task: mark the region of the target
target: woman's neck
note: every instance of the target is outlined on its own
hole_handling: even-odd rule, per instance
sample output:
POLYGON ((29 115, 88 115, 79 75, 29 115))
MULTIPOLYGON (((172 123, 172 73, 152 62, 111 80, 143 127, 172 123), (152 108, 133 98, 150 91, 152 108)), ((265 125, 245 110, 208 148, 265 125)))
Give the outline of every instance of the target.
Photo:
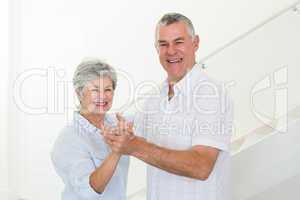
POLYGON ((87 119, 90 123, 94 125, 95 127, 100 128, 100 125, 104 125, 104 118, 105 114, 100 114, 88 113, 81 110, 79 111, 82 116, 87 119))

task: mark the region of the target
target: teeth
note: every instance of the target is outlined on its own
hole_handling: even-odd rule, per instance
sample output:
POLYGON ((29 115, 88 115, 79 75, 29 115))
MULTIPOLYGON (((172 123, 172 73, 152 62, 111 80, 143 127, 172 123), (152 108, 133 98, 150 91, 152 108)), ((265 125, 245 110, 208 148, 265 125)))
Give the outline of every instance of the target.
POLYGON ((96 104, 102 105, 106 105, 108 103, 106 102, 96 102, 96 104))
POLYGON ((168 62, 173 63, 179 62, 183 59, 178 59, 174 60, 167 60, 168 62))

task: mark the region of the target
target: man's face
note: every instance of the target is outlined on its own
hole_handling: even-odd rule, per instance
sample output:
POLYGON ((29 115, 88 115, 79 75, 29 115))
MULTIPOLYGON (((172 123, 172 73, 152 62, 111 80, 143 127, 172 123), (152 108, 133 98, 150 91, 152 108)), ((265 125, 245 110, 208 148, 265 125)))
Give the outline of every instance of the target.
POLYGON ((183 22, 177 22, 172 24, 164 26, 160 26, 157 35, 157 49, 159 56, 160 62, 166 71, 168 75, 168 82, 176 82, 183 78, 188 71, 192 68, 195 63, 195 52, 197 51, 199 44, 199 39, 196 35, 193 40, 190 34, 189 34, 187 25, 183 22))

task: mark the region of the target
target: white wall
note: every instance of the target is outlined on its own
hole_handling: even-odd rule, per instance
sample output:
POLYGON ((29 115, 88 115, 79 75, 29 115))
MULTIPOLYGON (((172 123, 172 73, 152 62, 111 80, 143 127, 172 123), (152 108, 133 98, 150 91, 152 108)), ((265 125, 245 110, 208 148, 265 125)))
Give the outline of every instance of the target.
POLYGON ((2 70, 1 72, 2 76, 0 80, 0 91, 1 95, 0 102, 0 159, 1 157, 0 166, 0 198, 7 198, 8 188, 8 169, 7 162, 8 164, 7 155, 7 143, 8 127, 8 123, 7 119, 8 115, 7 109, 8 103, 7 99, 8 92, 7 90, 8 88, 8 40, 9 42, 8 35, 8 0, 0 1, 0 23, 1 27, 0 38, 0 65, 2 70))
MULTIPOLYGON (((233 200, 265 200, 270 199, 274 200, 291 199, 295 199, 299 194, 299 189, 300 181, 299 177, 300 157, 299 158, 300 147, 297 142, 299 141, 300 115, 299 108, 298 110, 298 118, 290 121, 288 128, 288 132, 284 134, 276 131, 271 131, 267 132, 263 140, 249 146, 242 147, 240 152, 232 154, 232 164, 233 200)), ((262 135, 258 131, 257 134, 262 135)))
POLYGON ((236 127, 235 137, 241 136, 258 127, 267 124, 276 128, 273 124, 280 115, 281 111, 285 109, 290 110, 300 105, 299 85, 300 63, 299 56, 300 44, 300 40, 299 36, 300 32, 300 14, 291 9, 277 18, 262 27, 217 55, 206 61, 207 69, 207 73, 216 78, 225 80, 227 82, 233 81, 233 85, 229 89, 232 97, 235 101, 235 129, 236 127), (266 80, 270 85, 264 88, 265 84, 256 94, 253 89, 263 84, 262 80, 266 80), (282 75, 282 81, 276 77, 282 75), (282 92, 287 92, 285 98, 282 92), (253 96, 253 102, 250 101, 253 96))
POLYGON ((293 199, 300 194, 299 190, 300 184, 300 175, 297 175, 289 179, 278 184, 264 192, 257 195, 251 198, 247 199, 248 200, 267 200, 271 199, 274 200, 293 199))
MULTIPOLYGON (((94 0, 85 1, 57 0, 48 1, 34 0, 12 0, 13 26, 10 30, 14 32, 13 51, 10 76, 12 80, 19 80, 28 74, 35 73, 35 76, 28 77, 23 83, 19 81, 24 105, 17 105, 13 102, 20 100, 11 98, 9 121, 9 144, 10 186, 16 195, 30 200, 48 200, 59 199, 62 184, 52 168, 49 157, 50 150, 57 135, 62 126, 70 119, 69 111, 73 109, 73 105, 65 103, 72 100, 71 91, 65 91, 66 97, 61 89, 54 88, 69 84, 74 68, 83 57, 98 57, 106 60, 117 68, 126 72, 135 86, 146 80, 158 82, 164 78, 164 74, 158 62, 153 43, 155 23, 163 13, 171 11, 182 12, 191 18, 201 39, 201 46, 199 52, 199 59, 207 55, 215 49, 278 11, 293 2, 292 0, 282 0, 278 1, 266 0, 262 2, 258 0, 252 1, 243 0, 237 1, 220 1, 214 0, 209 2, 172 0, 166 1, 108 1, 102 2, 94 0)), ((133 193, 143 187, 145 174, 140 162, 132 162, 133 166, 137 166, 130 175, 129 194, 133 193)), ((121 78, 115 99, 114 107, 116 108, 126 103, 126 99, 122 98, 128 93, 128 84, 125 79, 121 78)), ((15 82, 11 81, 10 90, 12 96, 12 87, 15 82)), ((247 118, 242 118, 246 122, 247 118)))

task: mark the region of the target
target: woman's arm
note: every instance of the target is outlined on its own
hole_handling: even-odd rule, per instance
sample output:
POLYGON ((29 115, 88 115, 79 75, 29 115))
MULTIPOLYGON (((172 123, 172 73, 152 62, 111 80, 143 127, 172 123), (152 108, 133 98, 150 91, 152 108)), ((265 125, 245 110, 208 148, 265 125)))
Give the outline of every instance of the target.
POLYGON ((102 199, 102 196, 101 192, 105 191, 105 188, 110 180, 112 176, 115 172, 116 167, 120 158, 119 154, 111 153, 106 155, 105 157, 101 155, 101 161, 99 165, 95 167, 95 161, 94 161, 85 145, 87 145, 76 135, 67 133, 75 131, 71 129, 67 131, 66 130, 66 134, 62 134, 57 140, 52 151, 51 156, 52 161, 55 169, 59 176, 60 176, 67 187, 72 188, 72 193, 74 192, 81 199, 102 199))
POLYGON ((113 175, 116 169, 116 168, 121 156, 120 154, 113 152, 111 152, 108 156, 102 163, 90 176, 90 184, 93 189, 98 193, 102 193, 113 175))

